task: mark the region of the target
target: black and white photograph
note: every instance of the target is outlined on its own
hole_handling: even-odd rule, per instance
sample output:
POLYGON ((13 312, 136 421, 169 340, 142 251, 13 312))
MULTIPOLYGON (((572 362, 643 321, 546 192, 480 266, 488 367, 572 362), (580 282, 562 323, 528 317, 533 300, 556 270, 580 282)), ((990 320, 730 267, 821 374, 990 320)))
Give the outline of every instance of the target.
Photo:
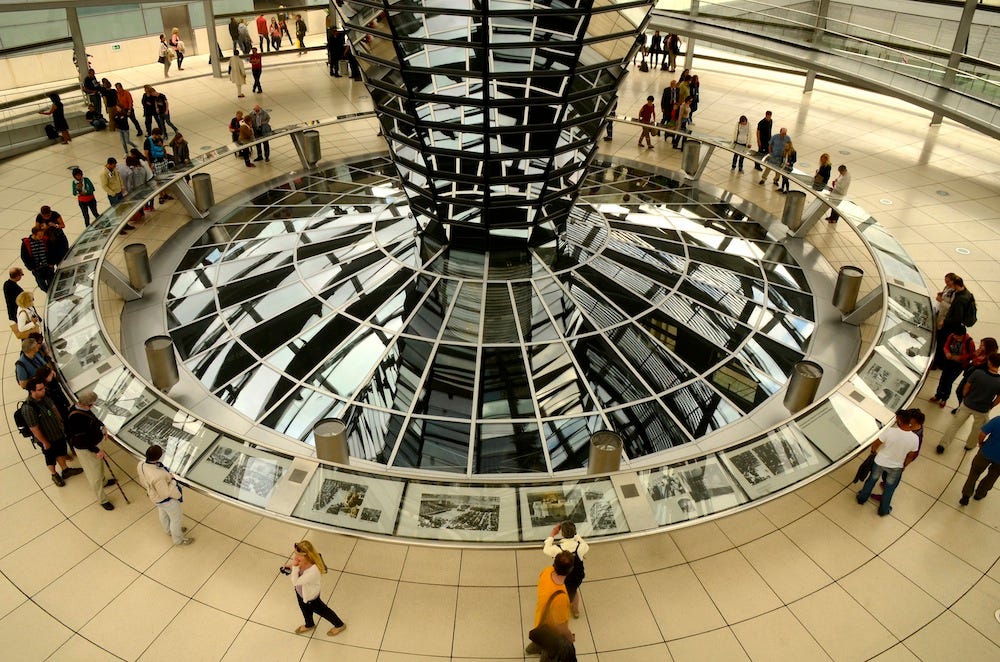
POLYGON ((519 541, 516 491, 513 487, 463 486, 440 485, 411 481, 407 486, 397 529, 398 536, 432 539, 464 541, 519 541))
MULTIPOLYGON (((98 394, 98 400, 94 407, 94 411, 112 434, 117 434, 128 421, 150 406, 156 399, 153 393, 127 369, 120 366, 118 368, 108 371, 95 382, 86 388, 98 394)), ((142 446, 143 453, 148 444, 142 446)))
POLYGON ((721 457, 746 492, 753 498, 758 498, 781 489, 815 473, 829 464, 829 460, 817 452, 804 437, 788 426, 737 448, 725 451, 721 457))
POLYGON ((617 495, 611 480, 605 478, 584 482, 567 482, 560 486, 544 485, 537 486, 523 485, 518 488, 523 540, 541 540, 549 536, 554 525, 567 520, 574 522, 580 535, 607 534, 629 531, 617 495))
POLYGON ((527 509, 531 526, 550 526, 565 521, 580 523, 586 520, 586 512, 581 491, 575 487, 567 490, 550 490, 531 493, 527 495, 527 509))
POLYGON ((925 293, 917 293, 890 283, 888 287, 888 307, 890 313, 903 320, 929 331, 933 331, 936 327, 935 318, 931 298, 925 293))
POLYGON ((747 501, 746 497, 734 484, 715 456, 711 456, 686 463, 637 473, 640 483, 645 486, 656 521, 661 525, 693 519, 731 508, 747 501))
POLYGON ((250 456, 242 455, 232 466, 229 472, 223 480, 224 483, 237 488, 242 492, 248 491, 262 498, 268 498, 285 470, 272 461, 250 456))
POLYGON ((192 482, 250 504, 265 508, 274 488, 286 474, 291 464, 291 458, 264 450, 228 437, 220 437, 193 467, 188 472, 186 478, 192 482))
POLYGON ((198 419, 177 410, 171 409, 164 403, 158 403, 133 420, 118 433, 118 438, 140 453, 144 453, 148 446, 155 443, 164 448, 162 462, 175 474, 184 476, 198 457, 218 435, 207 427, 198 419))
POLYGON ((419 527, 431 529, 453 529, 485 532, 498 532, 500 523, 500 498, 495 496, 459 495, 426 493, 421 497, 419 516, 419 527))
POLYGON ((882 347, 876 347, 874 351, 858 372, 857 377, 851 381, 861 390, 867 394, 873 396, 881 402, 890 410, 894 411, 906 405, 911 391, 915 388, 918 378, 916 374, 911 372, 889 354, 888 350, 882 347))
POLYGON ((910 369, 918 373, 923 373, 931 359, 932 349, 932 332, 909 322, 901 319, 890 309, 886 316, 886 323, 879 344, 891 352, 892 357, 910 369))
POLYGON ((328 513, 348 516, 355 519, 359 515, 368 487, 357 483, 331 479, 324 479, 321 489, 312 508, 316 510, 324 510, 328 513))
POLYGON ((241 452, 235 448, 226 445, 216 444, 211 452, 207 457, 207 461, 218 466, 225 468, 230 468, 236 459, 241 456, 241 452))
POLYGON ((313 475, 293 512, 292 516, 343 528, 392 535, 403 494, 404 483, 400 481, 321 466, 313 475))
POLYGON ((71 266, 61 266, 57 272, 47 295, 54 300, 59 300, 70 296, 79 288, 81 292, 91 292, 94 285, 93 281, 96 264, 96 260, 71 266))

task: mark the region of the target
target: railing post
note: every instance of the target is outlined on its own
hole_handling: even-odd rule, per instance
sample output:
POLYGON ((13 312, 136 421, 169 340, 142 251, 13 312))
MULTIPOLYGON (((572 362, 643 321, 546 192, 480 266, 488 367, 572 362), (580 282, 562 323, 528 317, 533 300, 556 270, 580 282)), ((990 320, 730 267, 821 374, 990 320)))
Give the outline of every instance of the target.
MULTIPOLYGON (((958 67, 965 52, 971 30, 972 20, 978 4, 977 0, 966 0, 958 26, 941 87, 945 89, 953 89, 957 75, 958 67)), ((943 119, 943 112, 937 111, 932 114, 931 125, 940 125, 943 119)))

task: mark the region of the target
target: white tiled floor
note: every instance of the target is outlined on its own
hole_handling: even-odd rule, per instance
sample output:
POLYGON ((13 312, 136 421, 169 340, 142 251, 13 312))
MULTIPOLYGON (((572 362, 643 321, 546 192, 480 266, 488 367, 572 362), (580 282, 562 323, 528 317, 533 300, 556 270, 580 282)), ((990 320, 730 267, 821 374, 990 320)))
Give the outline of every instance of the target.
MULTIPOLYGON (((330 566, 322 594, 350 626, 336 640, 325 637, 326 624, 307 637, 291 634, 300 619, 288 581, 275 571, 303 528, 258 517, 192 492, 185 505, 195 546, 172 549, 143 493, 130 481, 125 487, 133 503, 106 513, 91 502, 81 478, 58 490, 48 480, 36 452, 18 437, 0 433, 0 651, 10 660, 316 660, 375 661, 519 659, 534 605, 533 585, 546 559, 537 551, 433 550, 310 532, 330 566)), ((958 492, 968 460, 954 444, 946 455, 925 454, 906 473, 890 519, 855 504, 846 469, 751 511, 667 534, 595 546, 587 560, 582 619, 573 622, 581 660, 607 662, 714 660, 1000 660, 1000 627, 992 613, 1000 604, 1000 496, 958 507, 958 492)), ((800 95, 801 78, 698 60, 703 89, 696 130, 728 137, 739 113, 756 121, 766 108, 774 111, 777 126, 789 126, 803 164, 813 164, 823 150, 854 173, 853 197, 889 227, 919 261, 931 286, 951 269, 965 276, 980 305, 975 337, 1000 334, 997 252, 1000 248, 1000 190, 995 142, 952 125, 928 129, 928 115, 897 102, 822 83, 810 97, 800 95)), ((107 155, 117 153, 117 136, 88 135, 2 164, 0 263, 16 263, 18 243, 41 203, 59 208, 75 235, 82 221, 69 192, 67 167, 77 163, 94 176, 107 155)), ((326 78, 322 63, 307 59, 265 71, 263 103, 278 125, 369 108, 363 85, 326 78)), ((229 81, 193 78, 164 85, 178 123, 196 152, 227 141, 225 125, 235 107, 229 81)), ((716 158, 705 177, 775 211, 783 199, 752 175, 730 175, 726 158, 716 158)), ((614 143, 600 143, 620 155, 676 168, 679 153, 661 145, 651 151, 635 149, 636 130, 619 126, 614 143)), ((295 165, 287 153, 253 172, 237 167, 216 181, 217 198, 295 165)), ((669 82, 662 73, 633 73, 624 85, 622 110, 634 108, 669 82)), ((367 129, 323 150, 359 153, 382 148, 367 129)), ((948 420, 947 411, 929 411, 927 438, 932 448, 948 420)), ((149 66, 119 73, 124 84, 135 88, 150 72, 149 66)), ((21 393, 9 377, 1 383, 8 414, 21 393)), ((125 480, 131 470, 127 454, 118 451, 116 473, 125 480)), ((191 75, 207 72, 205 61, 190 58, 191 75)), ((830 228, 820 227, 813 238, 820 243, 830 228)), ((7 365, 13 363, 14 341, 7 345, 7 365)), ((157 214, 181 214, 175 203, 157 214)))

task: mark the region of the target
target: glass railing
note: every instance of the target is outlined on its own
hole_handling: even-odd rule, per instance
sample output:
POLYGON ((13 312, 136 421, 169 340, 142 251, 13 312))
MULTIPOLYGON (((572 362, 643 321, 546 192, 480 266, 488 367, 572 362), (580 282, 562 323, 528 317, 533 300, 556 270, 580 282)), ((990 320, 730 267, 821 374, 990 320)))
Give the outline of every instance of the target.
MULTIPOLYGON (((531 545, 547 536, 555 522, 572 518, 582 536, 605 539, 624 537, 726 514, 781 494, 844 463, 893 422, 893 411, 913 398, 928 368, 932 343, 932 303, 915 263, 892 237, 859 205, 811 190, 809 173, 787 173, 819 206, 836 205, 844 222, 809 235, 829 257, 834 270, 844 259, 865 269, 866 287, 880 292, 884 302, 859 332, 865 340, 856 367, 809 406, 744 441, 707 451, 694 444, 655 457, 639 467, 591 477, 575 473, 491 480, 422 474, 402 469, 379 470, 370 463, 346 466, 317 461, 303 446, 301 454, 235 433, 220 422, 225 416, 204 416, 155 389, 144 374, 129 364, 118 329, 125 303, 110 285, 113 264, 121 264, 121 248, 137 239, 118 232, 149 198, 198 172, 213 175, 220 199, 241 192, 246 179, 232 177, 233 146, 224 146, 195 158, 190 166, 161 176, 109 210, 85 230, 58 271, 48 295, 47 332, 60 373, 73 392, 92 389, 100 396, 95 410, 116 440, 138 457, 154 441, 165 448, 164 462, 187 484, 261 514, 358 535, 451 544, 531 545)), ((756 206, 722 192, 726 181, 701 183, 676 172, 601 156, 617 170, 634 167, 651 173, 618 191, 607 176, 593 176, 581 204, 643 205, 675 196, 681 188, 708 204, 724 196, 729 224, 751 219, 774 224, 775 218, 756 206)), ((291 138, 307 130, 318 130, 324 149, 335 150, 349 136, 373 131, 372 113, 286 127, 269 136, 272 160, 296 157, 291 138)), ((365 205, 398 207, 388 168, 378 168, 365 184, 373 187, 365 205)), ((309 197, 316 181, 293 171, 281 184, 292 195, 309 197)), ((732 143, 696 134, 703 150, 729 162, 732 143)), ((147 241, 151 252, 170 238, 158 230, 147 241)), ((327 172, 349 172, 341 159, 321 166, 327 172)), ((757 237, 756 223, 747 222, 747 237, 757 237)), ((322 190, 340 190, 334 182, 322 190)))

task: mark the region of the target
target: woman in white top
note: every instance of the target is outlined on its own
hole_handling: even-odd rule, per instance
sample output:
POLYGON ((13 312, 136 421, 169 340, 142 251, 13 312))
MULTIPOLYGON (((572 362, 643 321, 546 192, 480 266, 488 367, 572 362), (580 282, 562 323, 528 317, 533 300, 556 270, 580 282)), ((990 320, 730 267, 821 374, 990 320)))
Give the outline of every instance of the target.
POLYGON ((43 328, 42 319, 34 306, 34 300, 33 295, 29 292, 23 292, 16 297, 15 302, 18 306, 16 314, 17 328, 18 334, 23 334, 26 338, 29 333, 42 333, 43 328))
POLYGON ((738 161, 739 173, 743 174, 744 156, 743 152, 750 150, 751 138, 750 127, 748 119, 745 115, 741 115, 735 129, 733 141, 735 149, 732 161, 731 170, 737 169, 737 159, 738 161))
POLYGON ((554 558, 563 550, 574 554, 575 558, 573 567, 565 580, 565 586, 574 618, 579 618, 579 595, 578 590, 585 576, 584 564, 583 560, 589 549, 589 545, 577 533, 575 524, 569 520, 555 526, 551 534, 545 541, 543 551, 546 555, 554 558), (562 537, 559 543, 555 544, 555 538, 561 531, 562 537))
POLYGON ((158 48, 158 61, 163 65, 164 77, 168 77, 171 64, 174 57, 174 51, 167 42, 165 34, 161 34, 159 38, 160 42, 158 48))
POLYGON ((310 631, 316 627, 313 615, 316 614, 330 621, 334 627, 327 631, 327 636, 335 636, 346 629, 346 625, 329 606, 324 603, 320 597, 321 585, 321 574, 326 573, 326 567, 321 556, 309 541, 302 541, 294 544, 294 552, 290 561, 284 567, 290 569, 290 577, 305 624, 296 628, 295 632, 301 634, 310 631))

